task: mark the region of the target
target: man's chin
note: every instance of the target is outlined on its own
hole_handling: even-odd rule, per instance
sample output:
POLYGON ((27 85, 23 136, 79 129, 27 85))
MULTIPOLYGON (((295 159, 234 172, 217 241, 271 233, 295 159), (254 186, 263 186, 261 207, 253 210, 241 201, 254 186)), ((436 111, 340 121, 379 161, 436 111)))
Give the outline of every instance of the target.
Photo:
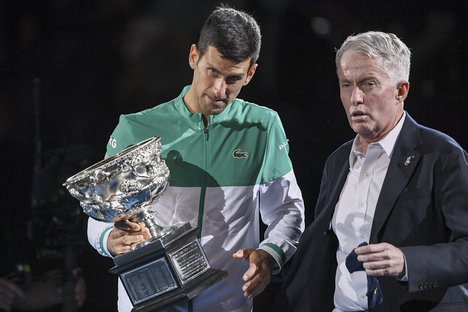
POLYGON ((372 135, 372 130, 364 124, 358 124, 354 123, 352 126, 353 131, 357 134, 358 134, 363 137, 367 137, 370 135, 372 135))
POLYGON ((210 112, 211 115, 217 115, 221 113, 226 109, 227 105, 217 105, 217 107, 213 107, 210 112))

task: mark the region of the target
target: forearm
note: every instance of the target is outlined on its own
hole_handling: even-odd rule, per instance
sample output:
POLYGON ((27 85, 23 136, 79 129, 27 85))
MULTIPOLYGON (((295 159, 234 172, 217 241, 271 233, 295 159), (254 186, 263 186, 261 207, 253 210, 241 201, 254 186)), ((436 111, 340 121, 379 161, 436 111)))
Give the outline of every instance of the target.
POLYGON ((464 238, 454 242, 439 244, 428 246, 419 246, 405 247, 401 248, 406 258, 406 263, 408 275, 408 290, 411 292, 425 290, 429 288, 448 287, 461 284, 468 282, 468 271, 466 255, 468 254, 468 239, 464 238))
POLYGON ((110 232, 113 228, 113 223, 102 222, 89 218, 88 221, 88 226, 87 230, 88 240, 91 246, 97 250, 99 254, 107 257, 111 257, 111 255, 107 248, 107 240, 110 232))
POLYGON ((276 261, 280 267, 291 258, 295 251, 296 247, 304 229, 304 205, 301 192, 298 186, 293 171, 272 182, 268 187, 263 189, 260 210, 263 221, 267 226, 265 233, 265 238, 261 243, 259 248, 264 250, 270 254, 276 261))

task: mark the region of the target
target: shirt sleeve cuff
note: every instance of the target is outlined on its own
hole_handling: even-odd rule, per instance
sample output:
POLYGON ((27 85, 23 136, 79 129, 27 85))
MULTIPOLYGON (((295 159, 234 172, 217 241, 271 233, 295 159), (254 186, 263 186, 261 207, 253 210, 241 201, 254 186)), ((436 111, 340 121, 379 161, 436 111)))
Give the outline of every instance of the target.
POLYGON ((111 257, 113 257, 107 248, 107 243, 108 237, 110 233, 113 228, 113 226, 110 226, 104 230, 100 236, 99 240, 98 251, 101 255, 111 257))
POLYGON ((273 276, 279 273, 280 273, 285 257, 284 253, 282 249, 276 245, 271 243, 266 243, 262 245, 257 249, 265 250, 264 251, 271 255, 274 260, 274 261, 270 263, 273 276))
POLYGON ((397 276, 397 280, 401 282, 408 282, 408 275, 407 264, 406 257, 403 253, 404 261, 404 276, 397 276))

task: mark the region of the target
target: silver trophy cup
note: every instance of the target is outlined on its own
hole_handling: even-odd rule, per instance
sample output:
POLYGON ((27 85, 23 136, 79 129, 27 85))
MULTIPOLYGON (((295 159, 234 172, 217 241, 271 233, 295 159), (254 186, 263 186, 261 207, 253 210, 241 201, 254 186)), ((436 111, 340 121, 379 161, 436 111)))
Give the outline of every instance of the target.
POLYGON ((135 246, 131 252, 113 258, 115 266, 109 271, 118 275, 126 289, 134 307, 132 311, 153 311, 176 302, 193 298, 205 289, 226 276, 226 272, 212 268, 197 237, 198 228, 192 228, 189 223, 164 228, 158 225, 155 214, 151 209, 164 191, 169 181, 170 173, 165 161, 161 159, 161 145, 159 137, 153 137, 128 147, 116 154, 97 163, 68 178, 64 185, 72 196, 79 200, 84 212, 89 216, 99 221, 114 222, 115 227, 126 230, 128 221, 145 224, 151 234, 151 239, 135 246))

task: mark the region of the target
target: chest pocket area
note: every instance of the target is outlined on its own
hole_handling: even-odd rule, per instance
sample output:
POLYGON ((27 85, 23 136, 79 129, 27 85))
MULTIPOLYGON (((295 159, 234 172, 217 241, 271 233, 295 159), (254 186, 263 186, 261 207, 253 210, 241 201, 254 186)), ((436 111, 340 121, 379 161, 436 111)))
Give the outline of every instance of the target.
MULTIPOLYGON (((432 194, 429 188, 417 188, 413 189, 407 189, 400 195, 393 208, 388 220, 385 231, 385 236, 391 237, 391 242, 399 244, 404 243, 410 243, 413 238, 420 240, 422 238, 416 233, 428 233, 433 226, 434 214, 440 214, 440 212, 436 211, 437 208, 433 205, 432 194)), ((381 240, 385 240, 384 236, 381 240)))

